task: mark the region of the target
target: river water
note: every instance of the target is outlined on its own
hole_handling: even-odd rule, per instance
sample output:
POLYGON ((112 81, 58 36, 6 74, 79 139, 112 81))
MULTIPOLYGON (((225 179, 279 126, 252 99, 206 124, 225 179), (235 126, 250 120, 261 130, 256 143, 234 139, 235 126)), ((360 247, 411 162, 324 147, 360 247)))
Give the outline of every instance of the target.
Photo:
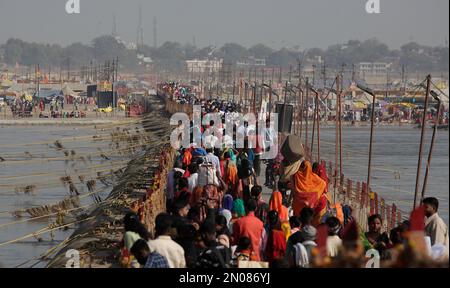
MULTIPOLYGON (((60 178, 70 174, 81 196, 90 192, 85 185, 86 181, 96 178, 97 172, 106 173, 117 167, 125 165, 127 160, 122 158, 111 152, 111 141, 93 140, 93 135, 108 135, 108 129, 97 130, 93 127, 81 126, 76 127, 68 126, 5 126, 0 128, 0 154, 6 161, 0 163, 0 266, 7 267, 15 267, 31 259, 24 267, 32 266, 41 267, 46 263, 34 260, 69 236, 73 231, 75 227, 71 226, 66 231, 56 230, 53 234, 47 233, 34 237, 29 237, 11 244, 1 244, 40 230, 55 222, 55 217, 29 221, 30 215, 25 213, 19 218, 12 216, 10 212, 48 204, 54 204, 70 197, 70 191, 63 184, 60 178), (34 184, 35 188, 30 194, 15 190, 19 187, 23 187, 34 184), (58 140, 64 145, 64 150, 57 150, 53 143, 58 140), (75 156, 65 156, 64 151, 75 152, 75 156), (110 160, 103 159, 100 154, 106 154, 110 160), (79 175, 85 178, 83 182, 79 179, 79 175)), ((110 193, 111 187, 108 182, 104 184, 97 181, 95 193, 103 199, 110 193)), ((89 206, 84 209, 78 211, 86 213, 93 208, 94 201, 91 195, 79 198, 80 206, 89 206)), ((73 217, 65 223, 74 221, 73 217)), ((107 177, 106 181, 112 181, 107 177)))
MULTIPOLYGON (((421 129, 409 126, 375 126, 372 162, 371 183, 372 190, 376 192, 390 203, 394 202, 402 210, 409 213, 413 206, 421 129)), ((438 130, 435 143, 425 197, 435 197, 440 201, 439 213, 448 225, 449 213, 449 132, 444 130, 438 130)), ((361 126, 359 127, 343 127, 342 133, 343 155, 343 173, 345 177, 353 180, 367 182, 367 173, 370 132, 370 126, 361 126)), ((321 158, 335 163, 335 128, 321 128, 321 158)), ((431 141, 432 129, 426 129, 425 142, 422 159, 423 160, 419 190, 422 191, 422 187, 428 153, 431 141)))
MULTIPOLYGON (((111 149, 108 141, 93 141, 91 136, 101 133, 92 127, 32 126, 22 126, 10 127, 0 127, 0 156, 8 160, 0 163, 0 267, 15 267, 31 259, 35 259, 73 233, 73 227, 66 231, 57 230, 52 237, 48 233, 40 235, 41 241, 32 236, 12 244, 1 244, 47 227, 55 218, 29 221, 26 212, 23 218, 14 218, 9 212, 56 202, 69 197, 69 191, 61 184, 60 177, 67 175, 85 175, 87 179, 99 170, 107 170, 122 164, 125 160, 113 153, 107 154, 112 160, 106 161, 98 155, 100 149, 106 151, 111 149), (91 154, 91 160, 66 161, 62 150, 58 152, 52 144, 59 139, 68 151, 72 150, 76 151, 76 156, 91 154), (16 186, 36 185, 33 193, 14 192, 16 186), (21 223, 7 225, 13 221, 25 221, 21 223)), ((373 156, 372 188, 388 201, 392 200, 404 211, 410 211, 413 200, 420 135, 420 130, 409 126, 398 127, 376 126, 373 156)), ((449 175, 449 131, 439 131, 435 145, 426 196, 434 196, 440 200, 439 213, 448 224, 449 175)), ((343 168, 345 176, 356 181, 366 181, 369 134, 369 127, 343 127, 343 168)), ((321 155, 323 159, 334 161, 335 154, 334 145, 335 133, 333 128, 324 126, 321 130, 321 155)), ((427 129, 427 144, 424 150, 424 167, 426 161, 432 129, 427 129)), ((42 267, 46 263, 33 260, 22 266, 42 267)), ((79 180, 73 179, 81 194, 88 193, 79 180)), ((105 188, 99 195, 104 199, 112 187, 98 185, 105 188)), ((92 205, 92 199, 88 197, 81 200, 81 205, 92 205)))

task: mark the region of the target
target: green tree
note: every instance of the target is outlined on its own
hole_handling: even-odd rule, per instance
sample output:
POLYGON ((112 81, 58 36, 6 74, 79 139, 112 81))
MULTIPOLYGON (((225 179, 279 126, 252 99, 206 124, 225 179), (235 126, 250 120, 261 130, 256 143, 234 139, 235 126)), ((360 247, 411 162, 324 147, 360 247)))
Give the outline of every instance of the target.
POLYGON ((21 58, 25 44, 22 40, 16 39, 9 39, 4 46, 4 58, 6 63, 10 65, 14 65, 17 62, 21 62, 21 58))
POLYGON ((295 64, 297 60, 299 55, 296 53, 292 52, 285 48, 282 48, 282 49, 273 53, 269 56, 267 60, 267 64, 270 66, 275 66, 288 67, 295 64))
POLYGON ((237 63, 235 62, 246 57, 248 57, 249 53, 245 47, 235 43, 227 43, 221 47, 219 53, 224 60, 225 62, 232 63, 237 63))
POLYGON ((256 44, 248 49, 248 54, 256 58, 263 59, 267 59, 274 51, 273 49, 263 44, 256 44))

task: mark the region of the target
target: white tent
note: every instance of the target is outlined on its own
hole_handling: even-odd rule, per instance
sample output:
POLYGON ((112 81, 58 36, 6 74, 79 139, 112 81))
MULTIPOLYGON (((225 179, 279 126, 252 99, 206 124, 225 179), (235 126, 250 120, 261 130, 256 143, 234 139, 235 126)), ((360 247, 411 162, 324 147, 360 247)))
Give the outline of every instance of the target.
POLYGON ((65 97, 66 96, 70 96, 74 98, 78 98, 81 96, 75 92, 66 84, 62 89, 62 91, 65 97))

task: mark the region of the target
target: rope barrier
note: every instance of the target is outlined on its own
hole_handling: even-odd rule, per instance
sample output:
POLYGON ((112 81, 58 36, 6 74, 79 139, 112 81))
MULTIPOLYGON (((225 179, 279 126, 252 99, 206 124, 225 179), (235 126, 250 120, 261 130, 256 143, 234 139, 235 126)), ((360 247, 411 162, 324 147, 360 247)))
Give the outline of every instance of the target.
MULTIPOLYGON (((151 137, 150 133, 136 133, 136 134, 124 136, 127 138, 121 139, 120 140, 121 142, 112 141, 114 140, 112 136, 110 135, 108 139, 102 139, 102 141, 105 140, 105 141, 110 140, 112 144, 119 143, 119 145, 121 144, 128 143, 130 139, 134 142, 142 141, 146 141, 148 139, 144 139, 151 137), (139 135, 141 137, 137 140, 132 140, 133 136, 134 137, 139 135), (144 135, 147 134, 149 135, 144 135)), ((62 148, 51 152, 62 152, 76 149, 93 148, 91 144, 90 146, 78 146, 75 148, 62 148)), ((27 154, 28 151, 24 152, 10 153, 2 155, 3 157, 13 155, 32 157, 34 156, 29 153, 27 154), (27 156, 30 155, 32 156, 27 156)), ((35 156, 38 153, 48 152, 48 149, 44 150, 34 150, 33 153, 35 156)), ((89 153, 85 153, 83 154, 79 154, 82 155, 89 155, 89 153)), ((95 140, 94 140, 90 142, 100 142, 95 140)), ((63 143, 72 143, 66 141, 63 143)), ((47 147, 50 149, 56 147, 47 147)), ((109 151, 114 151, 114 149, 110 149, 109 151)), ((46 144, 50 145, 51 144, 47 142, 46 144)), ((155 141, 157 140, 152 140, 155 141)), ((7 160, 10 161, 12 160, 7 160)))
MULTIPOLYGON (((111 188, 112 187, 107 186, 96 190, 92 192, 86 193, 75 197, 67 198, 56 203, 43 205, 46 206, 51 206, 56 205, 61 202, 67 200, 71 200, 72 198, 83 199, 89 196, 99 193, 103 192, 109 188, 111 188)), ((0 216, 2 214, 10 214, 18 212, 25 213, 29 209, 37 208, 43 206, 37 206, 39 207, 34 207, 24 208, 14 211, 4 211, 0 212, 0 216)), ((13 222, 10 222, 11 224, 8 223, 0 224, 0 228, 4 226, 8 226, 13 224, 13 222)), ((36 220, 39 218, 32 217, 27 220, 36 220)), ((53 216, 50 214, 46 215, 44 216, 53 216)), ((69 211, 67 210, 67 212, 71 212, 69 211)))
POLYGON ((45 252, 41 254, 41 256, 34 258, 29 259, 22 263, 14 267, 15 268, 19 268, 32 261, 37 261, 37 262, 29 267, 27 268, 31 268, 43 261, 47 257, 51 255, 57 248, 62 246, 66 244, 70 238, 70 236, 66 238, 58 244, 49 249, 45 252))
MULTIPOLYGON (((31 185, 35 186, 35 189, 52 188, 60 187, 60 186, 56 184, 61 184, 61 180, 60 178, 65 176, 58 175, 58 180, 52 181, 49 182, 47 179, 43 179, 43 182, 40 182, 34 181, 30 184, 23 183, 21 187, 26 187, 31 185), (48 185, 42 185, 37 186, 35 185, 39 183, 44 183, 48 185)), ((97 173, 102 172, 114 170, 122 169, 127 166, 123 164, 125 164, 126 163, 115 166, 112 166, 107 169, 92 171, 97 173)), ((13 195, 18 193, 15 191, 1 191, 0 195, 13 195)), ((7 187, 12 188, 21 188, 16 185, 4 185, 0 186, 3 188, 7 187)), ((105 174, 99 176, 104 177, 110 176, 115 173, 109 173, 105 174)), ((76 183, 77 185, 83 184, 81 181, 76 183)), ((84 176, 85 178, 85 175, 81 174, 78 176, 84 176)), ((97 180, 97 176, 96 178, 91 180, 97 180)), ((128 162, 130 161, 125 161, 128 162)))
POLYGON ((20 241, 26 239, 40 235, 56 230, 67 227, 84 222, 95 218, 95 216, 93 216, 80 220, 76 221, 66 224, 54 227, 54 228, 48 228, 41 229, 33 233, 28 234, 18 238, 14 239, 1 243, 0 242, 0 247, 10 244, 12 244, 20 241))
MULTIPOLYGON (((54 139, 56 140, 60 140, 62 142, 68 142, 66 143, 75 142, 82 140, 89 139, 97 135, 84 135, 82 136, 69 136, 58 139, 54 139)), ((0 148, 11 147, 23 146, 27 147, 28 146, 49 144, 48 140, 47 142, 36 142, 17 144, 8 144, 0 145, 0 148)), ((117 127, 122 125, 112 124, 111 123, 111 127, 117 127)), ((103 134, 100 136, 106 136, 104 135, 110 136, 110 134, 103 134)), ((163 127, 163 125, 160 126, 163 127)), ((144 128, 139 128, 142 129, 144 128)))
MULTIPOLYGON (((89 154, 88 153, 82 154, 78 154, 77 159, 67 159, 67 157, 59 157, 43 159, 34 159, 19 161, 9 162, 11 163, 18 164, 26 162, 29 163, 29 162, 48 161, 52 160, 57 161, 55 160, 68 161, 77 161, 75 160, 82 161, 80 158, 87 155, 88 156, 98 156, 105 155, 105 153, 110 153, 114 152, 117 154, 118 152, 127 151, 131 149, 132 148, 139 148, 141 147, 153 145, 154 142, 150 141, 152 142, 148 142, 141 144, 132 145, 122 149, 100 150, 102 151, 97 154, 93 153, 89 154)), ((28 176, 26 175, 18 175, 16 176, 4 177, 0 177, 0 179, 4 180, 7 179, 13 179, 18 178, 24 176, 28 176)), ((49 175, 54 173, 50 172, 48 173, 41 173, 33 175, 34 176, 45 175, 49 175)), ((119 162, 127 162, 130 160, 123 160, 119 162)), ((104 164, 99 164, 102 165, 106 165, 104 164)))
POLYGON ((48 214, 36 217, 19 220, 6 223, 0 224, 0 228, 8 227, 9 226, 24 223, 41 219, 46 218, 57 215, 62 212, 72 212, 78 210, 80 210, 96 205, 96 203, 91 203, 91 204, 65 210, 61 210, 61 211, 48 214))
MULTIPOLYGON (((60 177, 61 177, 61 169, 59 170, 55 170, 45 173, 37 173, 21 175, 4 177, 0 177, 0 180, 4 181, 9 180, 19 179, 31 177, 35 177, 47 175, 54 175, 60 177)), ((99 164, 91 166, 86 166, 79 168, 84 170, 85 171, 90 170, 94 170, 98 168, 109 167, 114 167, 125 166, 122 164, 130 162, 128 161, 130 160, 119 160, 121 161, 117 161, 106 164, 99 164)), ((112 168, 108 168, 110 169, 97 170, 94 172, 108 171, 112 168)), ((0 185, 0 187, 5 187, 5 185, 0 185)), ((46 179, 46 183, 48 183, 48 179, 46 179)), ((35 184, 35 182, 32 183, 35 184)))

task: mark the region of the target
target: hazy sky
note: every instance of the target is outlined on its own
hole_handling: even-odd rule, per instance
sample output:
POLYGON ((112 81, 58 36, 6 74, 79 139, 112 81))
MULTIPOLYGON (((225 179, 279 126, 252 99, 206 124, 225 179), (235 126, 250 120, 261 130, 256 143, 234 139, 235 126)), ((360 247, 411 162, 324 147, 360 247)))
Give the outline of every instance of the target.
POLYGON ((81 14, 68 15, 65 11, 66 0, 0 0, 0 43, 4 43, 8 38, 14 37, 37 42, 55 43, 66 45, 75 42, 88 43, 97 36, 112 33, 113 14, 116 16, 118 34, 126 41, 136 41, 138 19, 138 6, 142 3, 143 13, 144 43, 153 45, 153 16, 157 17, 158 45, 168 40, 191 44, 195 35, 197 46, 221 45, 227 42, 236 42, 248 47, 257 43, 263 43, 275 48, 298 45, 304 48, 318 47, 325 48, 330 44, 343 43, 351 39, 363 40, 375 37, 386 43, 392 48, 398 48, 403 44, 412 41, 427 45, 444 45, 449 36, 449 0, 381 0, 381 14, 367 14, 365 8, 366 0, 146 0, 81 0, 81 14))

